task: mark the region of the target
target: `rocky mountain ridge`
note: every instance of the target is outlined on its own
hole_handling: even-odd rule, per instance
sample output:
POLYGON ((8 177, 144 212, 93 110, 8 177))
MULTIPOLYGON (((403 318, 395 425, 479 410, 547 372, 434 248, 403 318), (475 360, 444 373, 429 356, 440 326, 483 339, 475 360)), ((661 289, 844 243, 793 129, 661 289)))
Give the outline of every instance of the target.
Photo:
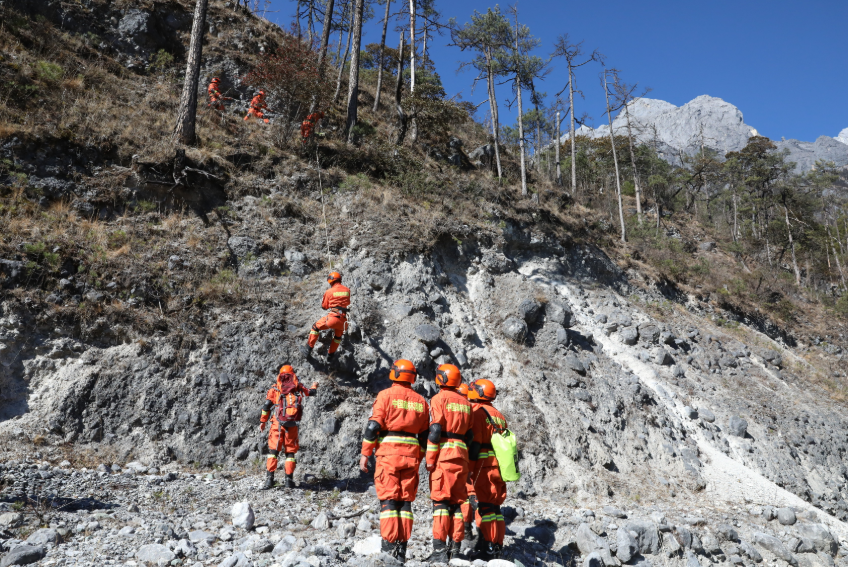
MULTIPOLYGON (((745 124, 742 113, 737 107, 719 98, 703 95, 679 107, 662 100, 641 97, 629 103, 628 108, 634 137, 642 144, 655 144, 663 157, 672 162, 679 162, 679 154, 692 155, 699 151, 702 146, 713 150, 723 155, 729 152, 741 150, 747 144, 748 138, 759 134, 757 129, 745 124)), ((818 160, 832 161, 839 167, 848 165, 848 127, 835 137, 821 136, 813 142, 798 141, 794 139, 775 141, 778 149, 789 149, 789 160, 797 163, 796 171, 809 171, 818 160)), ((577 130, 576 134, 596 138, 609 136, 609 125, 602 125, 594 129, 584 125, 577 130)), ((622 109, 613 120, 613 127, 617 135, 627 135, 627 118, 622 109)), ((571 134, 566 133, 560 140, 565 142, 571 134)))

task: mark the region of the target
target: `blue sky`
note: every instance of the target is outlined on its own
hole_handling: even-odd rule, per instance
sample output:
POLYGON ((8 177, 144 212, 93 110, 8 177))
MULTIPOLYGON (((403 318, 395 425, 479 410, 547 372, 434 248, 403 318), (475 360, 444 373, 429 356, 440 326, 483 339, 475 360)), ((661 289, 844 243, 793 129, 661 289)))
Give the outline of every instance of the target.
MULTIPOLYGON (((518 3, 520 18, 542 42, 537 54, 547 57, 558 34, 569 33, 573 40, 585 40, 584 47, 604 52, 608 65, 621 70, 624 81, 653 89, 648 97, 662 99, 679 106, 702 94, 717 96, 737 106, 743 112, 745 122, 772 139, 793 138, 810 141, 821 135, 835 136, 848 125, 848 0, 760 1, 747 0, 698 2, 687 0, 642 0, 558 1, 524 0, 518 3)), ((479 102, 486 98, 482 84, 472 93, 473 72, 455 73, 458 63, 468 56, 447 44, 451 41, 447 34, 434 39, 427 47, 449 95, 462 91, 464 99, 479 102)), ((599 66, 590 64, 580 69, 577 82, 587 98, 577 104, 577 115, 588 112, 596 126, 603 123, 603 93, 598 80, 599 66)), ((463 24, 475 10, 484 11, 495 4, 468 0, 435 0, 445 20, 454 17, 463 24)), ((540 88, 551 97, 565 85, 567 75, 563 61, 554 60, 552 70, 540 88)), ((270 19, 284 25, 292 21, 295 3, 291 0, 272 0, 270 19)), ((375 19, 367 23, 363 44, 380 41, 382 7, 375 6, 375 19)), ((511 95, 507 86, 499 87, 502 124, 513 124, 516 114, 502 103, 511 95)), ((387 43, 396 47, 398 36, 391 24, 387 43)), ((399 9, 406 0, 394 0, 392 10, 399 9)))

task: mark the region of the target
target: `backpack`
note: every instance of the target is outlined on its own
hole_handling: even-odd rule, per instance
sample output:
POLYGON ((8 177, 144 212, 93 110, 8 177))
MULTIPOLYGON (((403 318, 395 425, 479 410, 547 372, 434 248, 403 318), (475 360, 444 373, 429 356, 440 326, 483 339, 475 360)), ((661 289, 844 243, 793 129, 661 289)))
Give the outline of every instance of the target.
POLYGON ((485 407, 481 406, 489 421, 495 431, 492 436, 491 443, 494 452, 498 462, 501 478, 506 482, 511 482, 518 481, 521 476, 518 466, 518 449, 517 438, 514 433, 507 428, 503 428, 493 421, 485 407))
POLYGON ((276 417, 277 421, 282 424, 288 421, 300 421, 302 414, 302 394, 295 392, 298 385, 294 374, 288 373, 280 374, 279 383, 280 397, 277 404, 276 417))

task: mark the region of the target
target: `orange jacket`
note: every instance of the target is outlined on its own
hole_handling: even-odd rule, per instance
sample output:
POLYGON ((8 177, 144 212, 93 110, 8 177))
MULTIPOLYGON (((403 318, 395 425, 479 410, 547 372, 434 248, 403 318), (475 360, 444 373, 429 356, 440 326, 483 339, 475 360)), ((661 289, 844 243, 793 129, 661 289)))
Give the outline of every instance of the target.
POLYGON ((373 406, 372 414, 369 420, 378 423, 381 429, 376 440, 363 440, 361 454, 367 456, 403 456, 420 459, 423 454, 422 441, 428 430, 429 422, 429 407, 425 399, 407 384, 396 382, 391 387, 380 392, 373 406))
POLYGON ((486 412, 496 424, 502 428, 507 428, 506 418, 489 402, 473 403, 473 441, 469 455, 472 473, 484 467, 497 467, 498 463, 491 444, 491 439, 495 430, 488 418, 486 412))
POLYGON ((441 460, 457 460, 468 461, 468 448, 467 444, 471 442, 470 436, 472 429, 472 412, 471 405, 466 398, 453 390, 447 389, 442 389, 431 400, 431 434, 427 445, 426 460, 429 465, 441 460), (441 426, 441 434, 439 442, 432 440, 433 435, 432 426, 437 424, 441 426))
POLYGON ((267 109, 267 106, 265 102, 264 97, 260 95, 256 95, 252 100, 250 104, 250 107, 258 111, 263 109, 267 109))
MULTIPOLYGON (((267 392, 265 404, 263 405, 260 422, 264 423, 268 421, 271 409, 274 405, 278 405, 282 396, 281 389, 280 375, 278 375, 276 385, 267 392)), ((295 397, 299 394, 306 396, 316 396, 317 389, 309 389, 303 386, 295 376, 296 387, 291 393, 286 396, 293 405, 295 397)), ((298 415, 295 420, 300 420, 302 411, 298 415)), ((276 424, 276 417, 272 417, 272 422, 276 424)))
POLYGON ((347 308, 350 304, 350 289, 340 283, 336 283, 324 293, 322 301, 322 308, 326 310, 333 308, 347 308))
POLYGON ((212 82, 208 87, 208 95, 213 101, 217 101, 222 96, 218 88, 218 84, 212 82))

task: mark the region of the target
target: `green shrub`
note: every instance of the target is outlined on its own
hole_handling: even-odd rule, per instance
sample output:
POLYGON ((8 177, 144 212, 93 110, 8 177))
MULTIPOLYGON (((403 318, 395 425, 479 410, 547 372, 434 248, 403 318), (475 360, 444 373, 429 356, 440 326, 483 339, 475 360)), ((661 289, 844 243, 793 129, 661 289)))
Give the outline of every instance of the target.
POLYGON ((358 191, 370 188, 371 182, 365 173, 358 173, 357 174, 345 177, 347 178, 339 184, 339 189, 342 191, 358 191))
POLYGON ((175 57, 163 49, 160 49, 157 53, 152 56, 149 65, 149 69, 154 72, 163 72, 173 66, 175 57))
POLYGON ((627 180, 622 185, 622 194, 626 196, 635 196, 635 186, 633 181, 627 180))
POLYGON ((47 83, 57 83, 62 79, 63 73, 63 68, 59 65, 55 63, 41 60, 36 63, 35 70, 38 78, 47 83))

